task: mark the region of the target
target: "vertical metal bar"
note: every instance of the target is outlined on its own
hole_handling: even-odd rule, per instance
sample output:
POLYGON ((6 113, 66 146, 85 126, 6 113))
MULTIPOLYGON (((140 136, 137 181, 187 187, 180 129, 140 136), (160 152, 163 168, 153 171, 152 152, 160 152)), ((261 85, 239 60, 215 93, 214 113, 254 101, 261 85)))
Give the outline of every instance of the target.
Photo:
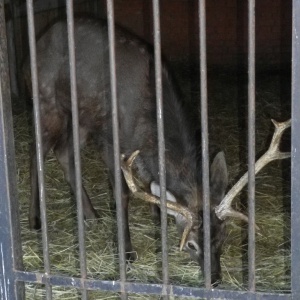
POLYGON ((248 177, 249 182, 248 187, 248 209, 249 215, 248 238, 248 250, 249 280, 248 285, 249 291, 255 292, 255 0, 249 0, 248 5, 248 166, 249 170, 248 177))
POLYGON ((119 129, 118 118, 118 110, 117 89, 116 72, 115 49, 115 36, 114 13, 114 0, 107 0, 108 34, 109 32, 109 47, 110 69, 111 92, 112 110, 113 134, 114 158, 115 176, 115 194, 117 209, 118 240, 119 254, 119 264, 121 287, 121 299, 127 299, 127 294, 125 293, 125 289, 124 284, 126 280, 126 269, 125 248, 124 225, 124 212, 122 208, 121 176, 120 159, 119 129))
POLYGON ((207 99, 207 69, 206 46, 206 4, 205 0, 199 0, 199 17, 200 49, 200 65, 201 104, 201 132, 202 154, 202 170, 203 176, 202 180, 203 192, 203 210, 204 232, 204 266, 205 284, 206 288, 211 288, 211 240, 210 217, 210 200, 209 177, 209 173, 208 134, 208 122, 207 99))
POLYGON ((160 192, 161 190, 160 198, 161 206, 160 204, 161 214, 161 225, 162 247, 162 256, 163 280, 164 288, 163 293, 167 293, 166 289, 169 282, 168 259, 167 231, 167 219, 166 196, 166 178, 165 155, 164 123, 163 114, 163 100, 162 73, 161 50, 160 22, 160 15, 159 0, 153 0, 153 9, 154 31, 154 41, 155 63, 155 78, 156 92, 157 114, 158 140, 159 165, 160 183, 160 192))
POLYGON ((4 0, 0 0, 0 196, 0 287, 0 299, 25 299, 25 294, 24 283, 15 281, 15 275, 14 270, 23 270, 19 216, 17 194, 16 173, 12 115, 9 73, 6 32, 6 27, 4 9, 4 0))
POLYGON ((299 197, 300 193, 300 118, 300 44, 300 0, 293 0, 293 17, 292 50, 292 141, 291 154, 292 158, 291 175, 291 286, 293 299, 300 299, 300 220, 300 201, 299 197))
POLYGON ((8 51, 9 59, 10 79, 11 85, 11 89, 12 93, 19 97, 19 92, 17 76, 17 64, 16 57, 15 36, 15 22, 14 18, 15 14, 14 10, 15 8, 14 4, 12 0, 9 0, 9 2, 7 5, 10 11, 9 14, 10 14, 10 18, 7 22, 7 35, 8 45, 9 53, 8 51))
MULTIPOLYGON (((47 277, 50 273, 49 246, 48 235, 47 219, 46 212, 46 200, 44 178, 44 160, 41 129, 40 116, 39 94, 38 87, 37 65, 36 54, 36 50, 35 31, 34 22, 33 5, 32 0, 27 0, 27 16, 28 28, 29 42, 30 56, 31 68, 32 88, 33 98, 34 118, 36 138, 37 173, 38 175, 39 195, 40 201, 41 218, 42 232, 43 254, 44 262, 44 269, 47 277)), ((50 300, 52 297, 52 291, 51 286, 48 281, 46 284, 46 298, 50 300)))
MULTIPOLYGON (((74 19, 73 0, 67 0, 67 17, 68 37, 69 55, 70 77, 71 94, 72 114, 72 120, 74 155, 75 176, 76 186, 77 217, 78 221, 78 234, 79 242, 80 262, 81 278, 86 279, 87 277, 86 259, 85 244, 85 233, 82 198, 82 182, 81 167, 80 146, 79 127, 78 104, 77 93, 76 70, 75 44, 74 29, 74 19)), ((82 289, 82 299, 87 299, 87 291, 82 289)))

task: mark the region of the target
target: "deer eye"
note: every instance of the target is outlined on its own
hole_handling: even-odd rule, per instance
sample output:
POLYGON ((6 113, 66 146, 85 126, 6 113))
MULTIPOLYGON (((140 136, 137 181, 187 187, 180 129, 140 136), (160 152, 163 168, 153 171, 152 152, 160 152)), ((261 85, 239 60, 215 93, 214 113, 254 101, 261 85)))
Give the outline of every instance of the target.
POLYGON ((193 244, 195 243, 189 242, 188 241, 187 246, 190 250, 197 251, 197 249, 195 245, 193 244))

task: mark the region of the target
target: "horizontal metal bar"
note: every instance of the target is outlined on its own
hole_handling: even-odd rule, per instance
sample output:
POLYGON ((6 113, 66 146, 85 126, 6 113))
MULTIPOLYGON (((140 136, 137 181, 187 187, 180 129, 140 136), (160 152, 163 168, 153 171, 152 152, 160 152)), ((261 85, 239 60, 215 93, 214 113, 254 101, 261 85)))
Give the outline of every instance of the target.
MULTIPOLYGON (((73 277, 68 277, 56 275, 51 275, 47 276, 42 273, 26 272, 16 271, 16 280, 33 283, 45 284, 47 278, 51 285, 68 287, 80 289, 99 290, 119 293, 121 289, 121 285, 120 281, 108 281, 84 279, 73 277)), ((255 292, 255 294, 247 291, 233 291, 217 289, 208 290, 203 288, 194 288, 182 286, 168 285, 166 290, 171 291, 167 294, 173 296, 186 297, 209 298, 213 299, 217 298, 226 299, 231 299, 233 300, 238 299, 277 300, 292 299, 290 294, 283 294, 255 292)), ((147 295, 151 294, 162 295, 164 285, 160 284, 150 284, 126 282, 124 286, 125 291, 129 293, 145 294, 147 295)))

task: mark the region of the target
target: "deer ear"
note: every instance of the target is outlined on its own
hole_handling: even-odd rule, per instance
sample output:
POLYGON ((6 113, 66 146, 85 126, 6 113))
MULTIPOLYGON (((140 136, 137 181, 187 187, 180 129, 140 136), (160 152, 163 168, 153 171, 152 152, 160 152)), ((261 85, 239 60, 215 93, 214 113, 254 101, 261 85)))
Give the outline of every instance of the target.
MULTIPOLYGON (((151 194, 155 196, 160 197, 161 190, 160 189, 160 185, 153 181, 150 185, 151 194)), ((175 197, 171 192, 167 191, 166 192, 166 199, 173 202, 176 202, 176 198, 175 197)), ((177 217, 178 213, 174 211, 168 209, 167 212, 169 214, 175 217, 177 217)))
POLYGON ((228 184, 228 174, 226 162, 224 152, 221 151, 217 153, 217 154, 214 158, 211 165, 210 170, 210 187, 212 206, 215 206, 219 204, 224 197, 228 184))

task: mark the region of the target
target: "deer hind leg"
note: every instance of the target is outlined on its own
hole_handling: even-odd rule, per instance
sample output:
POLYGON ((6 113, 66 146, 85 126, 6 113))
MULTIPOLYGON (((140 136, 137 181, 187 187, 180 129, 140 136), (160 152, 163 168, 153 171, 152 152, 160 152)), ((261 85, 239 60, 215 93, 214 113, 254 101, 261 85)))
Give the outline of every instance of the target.
MULTIPOLYGON (((61 136, 54 149, 55 154, 64 172, 65 177, 71 188, 73 194, 75 194, 76 188, 76 184, 74 158, 74 154, 72 138, 72 130, 66 130, 61 136)), ((93 219, 97 218, 97 214, 84 187, 82 185, 82 195, 83 211, 85 219, 93 219)), ((86 141, 87 135, 85 131, 80 127, 80 146, 84 145, 86 141)))
MULTIPOLYGON (((29 224, 30 228, 38 230, 41 228, 40 211, 40 198, 38 178, 38 172, 36 146, 34 143, 31 148, 31 175, 31 200, 29 210, 29 224)), ((45 116, 42 116, 40 121, 41 123, 42 149, 42 159, 44 160, 46 156, 49 151, 55 144, 60 134, 62 126, 62 122, 57 113, 53 111, 53 114, 49 113, 45 116)))

